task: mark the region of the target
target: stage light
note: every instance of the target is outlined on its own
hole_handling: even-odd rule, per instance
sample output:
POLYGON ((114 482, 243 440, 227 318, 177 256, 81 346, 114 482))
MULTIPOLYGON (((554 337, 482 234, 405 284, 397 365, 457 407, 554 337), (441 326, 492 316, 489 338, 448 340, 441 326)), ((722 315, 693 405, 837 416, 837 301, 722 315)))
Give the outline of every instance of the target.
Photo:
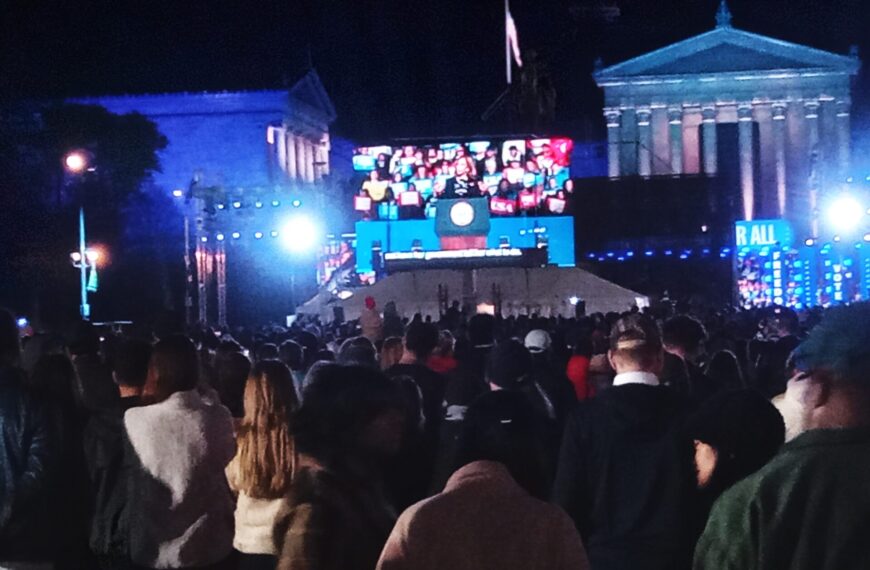
POLYGON ((590 253, 586 256, 590 259, 595 259, 596 255, 594 253, 590 253))
POLYGON ((277 238, 279 234, 279 232, 274 230, 270 232, 270 236, 273 238, 277 238))
POLYGON ((272 206, 274 207, 278 207, 280 204, 281 203, 277 200, 273 200, 271 203, 272 206))
POLYGON ((255 204, 255 208, 259 208, 258 209, 263 207, 263 203, 260 201, 256 201, 255 204))
POLYGON ((295 208, 299 208, 302 204, 301 200, 297 199, 294 199, 292 202, 292 206, 295 208))
POLYGON ((182 189, 174 189, 172 193, 174 197, 179 198, 183 197, 184 193, 182 189))
POLYGON ((664 254, 667 256, 671 256, 673 254, 672 250, 665 250, 664 254))
POLYGON ((208 237, 206 236, 202 236, 200 239, 201 242, 203 243, 207 243, 208 241, 208 237))
POLYGON ((866 242, 870 242, 870 233, 865 233, 863 237, 863 240, 866 242))
POLYGON ((87 159, 83 153, 76 151, 77 152, 72 152, 67 155, 64 160, 64 164, 69 171, 75 173, 82 173, 87 167, 87 159))
POLYGON ((319 243, 319 230, 314 222, 309 218, 305 216, 295 216, 286 222, 281 231, 282 245, 292 252, 301 253, 312 250, 319 243))
POLYGON ((216 205, 217 209, 221 210, 225 209, 225 205, 221 203, 220 203, 216 205))
POLYGON ((240 201, 237 201, 233 202, 233 207, 237 209, 241 208, 241 204, 242 205, 240 201))
POLYGON ((701 228, 701 232, 703 233, 707 233, 708 229, 708 226, 706 225, 702 225, 701 228))
POLYGON ((634 252, 630 250, 626 252, 626 257, 632 257, 634 256, 634 252))
POLYGON ((224 241, 225 237, 223 233, 218 233, 216 236, 217 241, 224 241))
POLYGON ((28 325, 28 321, 26 318, 22 317, 17 319, 17 324, 19 328, 24 328, 28 325))
POLYGON ((812 238, 807 238, 804 243, 807 247, 811 247, 815 245, 815 240, 812 238))
POLYGON ((241 236, 240 232, 233 232, 232 234, 232 238, 235 239, 239 239, 241 236))
POLYGON ((853 229, 860 221, 864 207, 853 197, 847 194, 843 194, 832 203, 828 210, 828 219, 833 227, 841 231, 847 231, 853 229))
POLYGON ((263 233, 258 231, 254 233, 254 238, 256 239, 260 239, 263 237, 263 233))
POLYGON ((833 238, 834 243, 838 243, 841 241, 841 237, 839 235, 835 235, 833 238))
POLYGON ((648 251, 645 251, 645 256, 650 257, 651 257, 654 255, 654 251, 650 250, 646 250, 648 251))
POLYGON ((569 302, 572 306, 576 306, 578 303, 580 299, 576 296, 573 296, 569 298, 569 302))

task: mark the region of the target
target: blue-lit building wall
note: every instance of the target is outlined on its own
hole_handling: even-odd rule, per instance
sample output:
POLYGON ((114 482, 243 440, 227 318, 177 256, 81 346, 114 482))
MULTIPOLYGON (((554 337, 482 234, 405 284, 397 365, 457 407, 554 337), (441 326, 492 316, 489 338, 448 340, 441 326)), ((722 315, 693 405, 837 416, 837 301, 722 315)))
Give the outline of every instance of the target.
MULTIPOLYGON (((529 217, 491 218, 487 242, 487 248, 499 248, 504 237, 512 248, 535 248, 540 235, 547 238, 549 264, 572 268, 575 264, 574 243, 574 218, 563 216, 529 217)), ((383 252, 405 252, 412 251, 415 241, 419 241, 419 247, 426 251, 441 250, 439 238, 435 230, 435 219, 387 221, 361 221, 356 224, 357 256, 357 272, 362 273, 369 273, 373 271, 371 255, 366 255, 379 241, 383 252)))

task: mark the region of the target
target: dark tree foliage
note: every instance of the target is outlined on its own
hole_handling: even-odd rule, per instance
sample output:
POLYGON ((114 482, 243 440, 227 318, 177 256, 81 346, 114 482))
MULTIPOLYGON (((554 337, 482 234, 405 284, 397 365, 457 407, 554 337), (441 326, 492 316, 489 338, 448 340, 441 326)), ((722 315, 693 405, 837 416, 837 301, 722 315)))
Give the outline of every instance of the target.
POLYGON ((137 291, 123 291, 117 286, 131 281, 123 276, 136 264, 153 268, 135 281, 141 289, 156 289, 154 313, 171 295, 160 294, 168 280, 161 278, 169 271, 163 262, 170 251, 177 260, 181 260, 180 245, 177 254, 164 240, 176 229, 180 235, 180 216, 163 191, 150 185, 150 173, 160 170, 158 153, 168 142, 149 119, 139 114, 115 115, 100 106, 62 105, 21 105, 0 111, 0 196, 4 202, 0 214, 0 305, 9 305, 23 314, 34 315, 50 326, 76 317, 77 311, 78 276, 69 263, 69 253, 77 248, 77 211, 83 205, 87 216, 88 242, 103 245, 107 254, 101 273, 101 289, 94 300, 95 319, 127 318, 131 306, 141 313, 149 303, 133 303, 137 291), (71 174, 63 168, 64 156, 75 149, 88 157, 88 170, 80 174, 71 174), (131 245, 134 238, 143 242, 131 245))

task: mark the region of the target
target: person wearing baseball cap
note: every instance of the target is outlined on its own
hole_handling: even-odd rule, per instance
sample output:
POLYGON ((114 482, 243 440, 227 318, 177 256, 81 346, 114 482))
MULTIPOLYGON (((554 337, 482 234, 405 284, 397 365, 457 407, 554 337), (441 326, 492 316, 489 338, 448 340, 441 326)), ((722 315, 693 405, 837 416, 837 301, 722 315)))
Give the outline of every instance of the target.
POLYGON ((870 568, 870 496, 867 481, 870 470, 870 303, 864 302, 830 310, 822 321, 794 351, 792 358, 794 372, 788 383, 788 393, 799 407, 806 431, 784 445, 769 463, 725 492, 716 503, 695 552, 694 568, 698 570, 788 568, 793 570, 870 568))
POLYGON ((562 427, 569 411, 577 404, 577 398, 573 387, 566 375, 555 366, 553 360, 552 338, 546 330, 536 329, 529 332, 524 339, 524 344, 531 356, 531 375, 546 393, 553 406, 554 415, 553 419, 562 427))
POLYGON ((567 420, 554 488, 555 502, 564 508, 574 520, 586 545, 592 568, 642 568, 646 570, 663 570, 684 567, 691 549, 683 526, 695 485, 694 476, 679 429, 684 415, 683 400, 670 388, 660 384, 659 377, 663 362, 663 346, 657 323, 642 314, 629 314, 617 320, 611 329, 608 359, 616 374, 612 387, 590 400, 580 403, 567 420))

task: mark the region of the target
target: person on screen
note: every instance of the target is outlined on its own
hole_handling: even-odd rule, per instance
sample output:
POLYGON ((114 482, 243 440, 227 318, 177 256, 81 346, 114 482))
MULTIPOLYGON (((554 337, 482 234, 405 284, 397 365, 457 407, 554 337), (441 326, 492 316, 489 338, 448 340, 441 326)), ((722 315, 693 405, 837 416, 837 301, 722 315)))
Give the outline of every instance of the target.
POLYGON ((535 158, 536 165, 539 171, 550 172, 555 162, 553 157, 553 153, 550 144, 544 144, 541 149, 541 151, 535 158))
POLYGON ((508 148, 506 160, 505 158, 505 163, 511 163, 515 162, 519 163, 522 161, 523 157, 518 146, 513 145, 508 148))
POLYGON ((442 160, 443 160, 443 154, 438 148, 432 147, 427 150, 426 157, 426 164, 431 167, 442 160))
POLYGON ((378 155, 375 165, 375 170, 378 174, 381 180, 388 180, 390 172, 390 164, 388 156, 382 153, 378 155))
POLYGON ((456 175, 452 178, 448 179, 445 186, 445 198, 453 198, 474 197, 479 195, 479 189, 475 179, 473 167, 473 160, 466 155, 458 157, 455 165, 456 169, 456 175))
MULTIPOLYGON (((389 179, 382 179, 379 168, 370 172, 370 178, 363 183, 362 190, 367 193, 372 200, 377 203, 385 201, 389 199, 389 179)), ((384 160, 386 160, 385 154, 380 156, 384 156, 384 160)))
POLYGON ((483 158, 478 165, 478 170, 484 173, 484 175, 494 175, 498 173, 500 169, 500 165, 497 153, 494 147, 490 146, 486 150, 483 158))
POLYGON ((416 179, 425 179, 430 177, 428 167, 424 164, 420 164, 415 166, 413 178, 416 179))

